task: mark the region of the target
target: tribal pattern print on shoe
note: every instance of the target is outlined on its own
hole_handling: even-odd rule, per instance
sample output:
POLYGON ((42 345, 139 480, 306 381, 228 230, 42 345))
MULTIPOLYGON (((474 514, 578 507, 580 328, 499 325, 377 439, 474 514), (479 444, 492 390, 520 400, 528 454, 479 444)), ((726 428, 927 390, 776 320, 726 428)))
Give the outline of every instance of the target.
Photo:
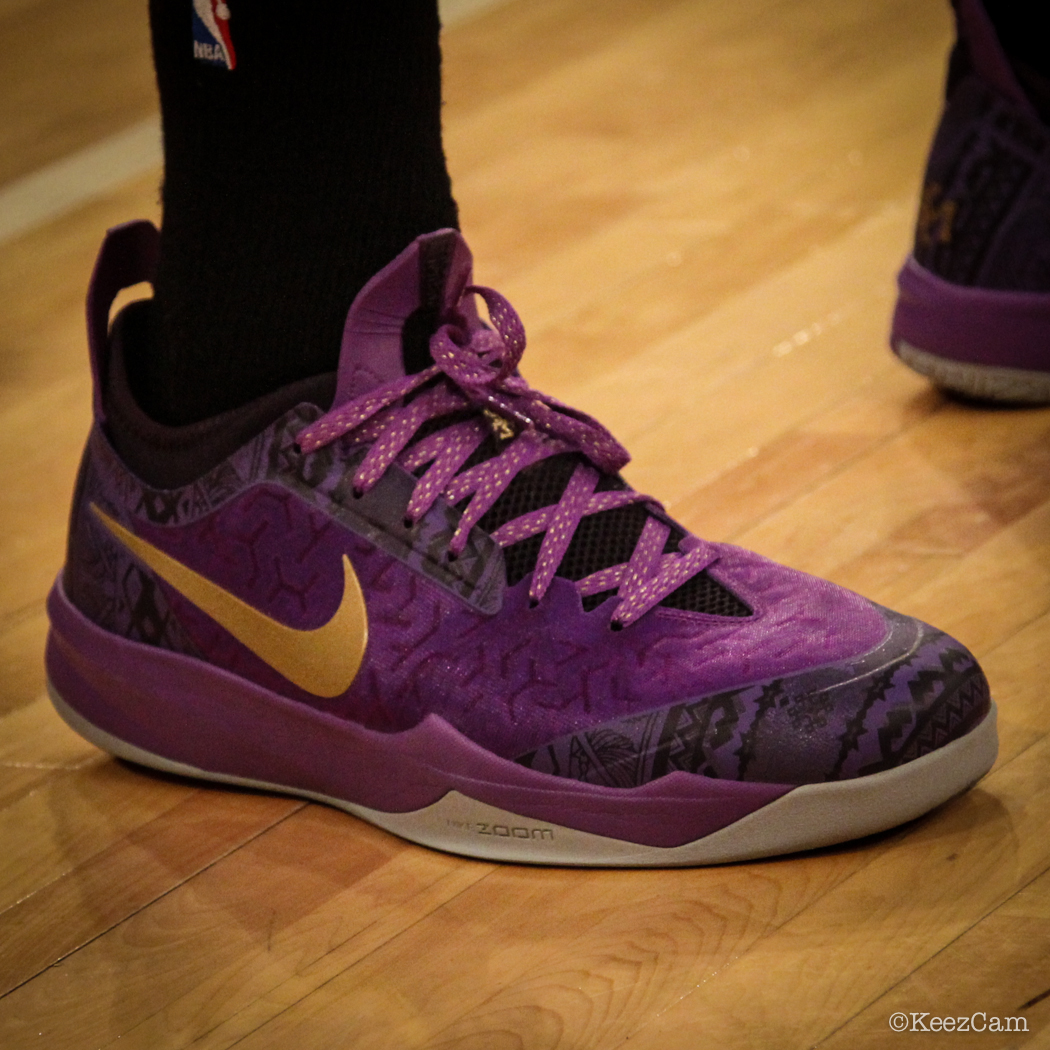
POLYGON ((454 230, 423 236, 364 288, 349 313, 332 404, 294 403, 204 470, 175 483, 136 475, 124 460, 116 412, 135 303, 105 332, 109 304, 119 287, 148 278, 157 234, 145 223, 113 230, 103 248, 90 297, 96 413, 74 499, 67 564, 51 595, 48 670, 55 706, 85 737, 132 761, 209 779, 287 791, 334 804, 414 841, 469 855, 537 863, 675 865, 745 859, 843 841, 908 821, 965 789, 988 769, 996 753, 994 713, 983 674, 966 648, 933 628, 737 547, 696 539, 619 476, 628 454, 596 420, 530 388, 518 370, 526 337, 515 312, 499 294, 470 284, 470 253, 454 230), (491 328, 475 312, 478 298, 487 305, 491 328))

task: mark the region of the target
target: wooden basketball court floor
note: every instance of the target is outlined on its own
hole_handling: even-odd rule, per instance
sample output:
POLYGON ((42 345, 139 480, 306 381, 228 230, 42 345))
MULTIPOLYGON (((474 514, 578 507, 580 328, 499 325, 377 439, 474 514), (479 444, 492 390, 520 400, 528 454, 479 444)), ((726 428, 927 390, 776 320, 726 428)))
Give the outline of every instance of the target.
POLYGON ((895 270, 906 250, 951 32, 946 3, 898 0, 513 0, 456 22, 445 31, 447 147, 463 221, 484 281, 511 297, 530 329, 524 370, 534 384, 597 414, 635 453, 627 475, 702 535, 735 541, 954 632, 982 658, 1000 708, 1001 756, 980 786, 910 826, 846 847, 760 863, 677 871, 577 871, 479 863, 414 847, 328 808, 148 774, 104 756, 61 725, 43 693, 44 596, 62 561, 68 497, 90 410, 81 300, 96 246, 107 225, 158 211, 155 110, 144 0, 0 0, 0 362, 0 1047, 321 1050, 333 1048, 837 1048, 1050 1046, 1050 411, 981 408, 948 400, 897 363, 885 349, 895 270), (892 1033, 888 1020, 894 1013, 1025 1018, 1027 1033, 892 1033))

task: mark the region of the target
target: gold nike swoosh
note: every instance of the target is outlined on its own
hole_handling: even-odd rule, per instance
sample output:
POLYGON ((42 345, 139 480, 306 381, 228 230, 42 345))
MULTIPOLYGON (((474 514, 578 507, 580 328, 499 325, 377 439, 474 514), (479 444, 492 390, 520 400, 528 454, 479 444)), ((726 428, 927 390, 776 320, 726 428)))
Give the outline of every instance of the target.
POLYGON ((319 697, 335 697, 346 691, 356 676, 364 657, 368 634, 367 610, 360 584, 348 556, 342 555, 344 586, 339 606, 329 621, 315 630, 297 630, 276 621, 134 534, 106 514, 96 504, 91 504, 92 511, 109 532, 160 577, 209 616, 261 659, 297 686, 319 697))

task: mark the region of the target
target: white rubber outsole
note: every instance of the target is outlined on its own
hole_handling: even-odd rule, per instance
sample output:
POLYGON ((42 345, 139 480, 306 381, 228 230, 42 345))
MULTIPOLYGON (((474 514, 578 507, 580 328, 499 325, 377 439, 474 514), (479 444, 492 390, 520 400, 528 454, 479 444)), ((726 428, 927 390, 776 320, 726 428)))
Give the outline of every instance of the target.
POLYGON ((922 350, 899 338, 895 342, 896 354, 913 370, 927 377, 940 386, 970 397, 1016 404, 1050 404, 1050 372, 1027 370, 955 361, 922 350))
POLYGON ((68 705, 48 682, 49 692, 56 710, 73 730, 107 752, 126 760, 172 774, 300 797, 336 807, 412 842, 448 852, 486 860, 549 865, 635 867, 667 867, 718 864, 797 852, 837 844, 885 830, 916 818, 969 788, 991 768, 998 751, 995 705, 983 721, 962 738, 905 765, 862 778, 801 786, 732 824, 698 840, 674 847, 647 846, 589 833, 505 811, 452 791, 428 807, 405 813, 385 812, 298 788, 206 771, 147 752, 93 725, 68 705))

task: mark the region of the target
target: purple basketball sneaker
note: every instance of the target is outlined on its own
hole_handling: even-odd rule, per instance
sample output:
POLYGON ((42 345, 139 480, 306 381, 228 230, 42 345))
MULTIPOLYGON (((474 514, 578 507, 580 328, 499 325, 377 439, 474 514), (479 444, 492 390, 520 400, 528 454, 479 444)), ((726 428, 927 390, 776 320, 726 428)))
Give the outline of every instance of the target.
POLYGON ((154 227, 138 222, 109 232, 96 267, 88 305, 96 416, 76 485, 66 565, 50 596, 47 665, 54 703, 69 725, 115 755, 162 770, 292 793, 332 804, 415 842, 471 856, 538 863, 657 866, 731 861, 810 848, 865 835, 916 817, 971 785, 993 764, 997 747, 994 713, 984 676, 967 650, 942 632, 747 551, 694 538, 618 476, 628 454, 598 422, 529 387, 517 368, 526 339, 516 313, 498 293, 471 284, 471 257, 458 232, 422 236, 361 291, 348 315, 337 374, 304 381, 218 418, 183 428, 164 428, 143 415, 130 391, 152 304, 131 303, 106 331, 115 292, 150 277, 158 244, 154 227))
POLYGON ((1012 69, 980 0, 955 0, 958 41, 951 63, 946 105, 929 155, 913 251, 898 277, 899 293, 891 334, 891 346, 904 362, 941 386, 969 396, 1011 402, 1050 403, 1050 130, 1040 117, 1012 69))

